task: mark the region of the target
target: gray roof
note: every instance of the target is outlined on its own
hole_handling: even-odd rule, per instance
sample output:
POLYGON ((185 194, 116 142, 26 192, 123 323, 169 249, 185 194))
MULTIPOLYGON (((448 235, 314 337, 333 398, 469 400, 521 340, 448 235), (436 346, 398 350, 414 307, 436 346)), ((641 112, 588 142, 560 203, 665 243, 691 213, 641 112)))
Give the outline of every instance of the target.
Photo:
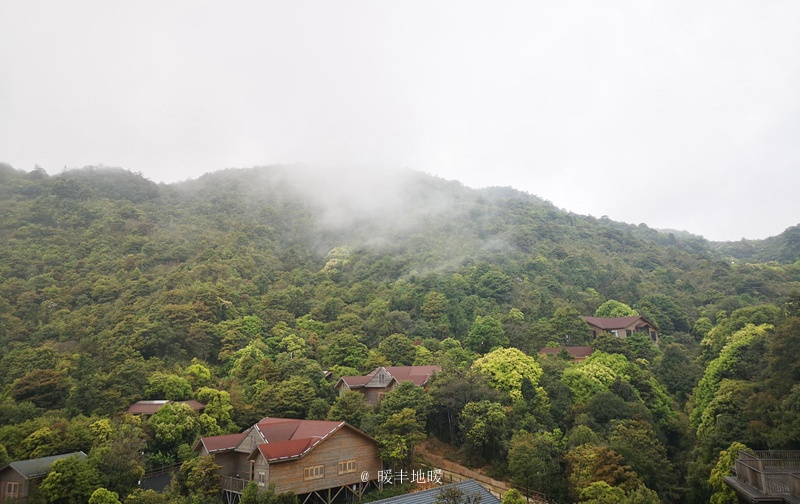
POLYGON ((86 454, 81 451, 76 452, 40 458, 18 461, 10 462, 6 467, 12 468, 28 479, 44 476, 48 473, 53 462, 57 460, 67 458, 73 456, 78 456, 85 459, 86 454))
POLYGON ((477 493, 480 497, 480 504, 500 504, 500 500, 488 491, 474 480, 468 480, 462 482, 445 485, 427 490, 402 495, 374 501, 370 504, 435 504, 437 498, 442 490, 446 488, 455 487, 462 491, 466 497, 477 493))

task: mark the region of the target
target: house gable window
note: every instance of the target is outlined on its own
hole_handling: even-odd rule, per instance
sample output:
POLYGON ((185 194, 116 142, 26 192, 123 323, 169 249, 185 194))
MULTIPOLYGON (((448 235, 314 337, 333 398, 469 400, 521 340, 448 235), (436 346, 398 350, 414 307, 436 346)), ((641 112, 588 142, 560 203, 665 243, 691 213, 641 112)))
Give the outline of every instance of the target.
POLYGON ((265 486, 267 481, 266 474, 263 470, 258 472, 257 484, 260 486, 265 486))
POLYGON ((341 461, 338 464, 338 473, 341 474, 356 472, 357 468, 357 461, 354 459, 351 460, 341 461))
POLYGON ((314 466, 304 467, 304 480, 309 480, 323 478, 324 476, 324 465, 318 465, 314 466))
POLYGON ((3 486, 2 498, 3 500, 8 499, 18 499, 19 495, 19 482, 5 482, 3 486))

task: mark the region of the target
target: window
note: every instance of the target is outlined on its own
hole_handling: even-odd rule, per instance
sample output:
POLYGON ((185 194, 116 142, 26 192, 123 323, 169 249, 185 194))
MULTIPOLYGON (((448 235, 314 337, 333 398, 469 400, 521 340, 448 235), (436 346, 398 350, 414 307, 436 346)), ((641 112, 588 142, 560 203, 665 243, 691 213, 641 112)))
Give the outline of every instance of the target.
POLYGON ((317 479, 324 477, 324 465, 318 465, 316 466, 310 466, 304 468, 304 480, 317 479))
POLYGON ((250 463, 250 481, 253 481, 255 478, 255 462, 251 460, 250 463))
POLYGON ((628 330, 630 329, 626 330, 626 336, 631 336, 632 334, 632 330, 628 330))
POLYGON ((354 460, 340 461, 338 464, 338 474, 351 473, 357 471, 357 461, 353 459, 354 460))
POLYGON ((266 484, 266 480, 267 480, 265 472, 259 470, 258 475, 257 484, 260 486, 265 486, 266 484))
POLYGON ((8 499, 17 499, 19 496, 19 482, 5 482, 3 487, 3 491, 2 496, 3 500, 8 499))
POLYGON ((618 334, 618 330, 615 329, 610 331, 613 335, 617 337, 619 336, 618 334))

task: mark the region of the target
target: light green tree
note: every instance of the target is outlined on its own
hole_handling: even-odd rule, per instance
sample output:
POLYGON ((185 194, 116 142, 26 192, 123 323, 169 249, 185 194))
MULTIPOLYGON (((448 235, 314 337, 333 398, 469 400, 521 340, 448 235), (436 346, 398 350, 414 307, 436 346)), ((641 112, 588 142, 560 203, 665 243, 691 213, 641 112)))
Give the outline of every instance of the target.
POLYGON ((639 316, 638 312, 629 306, 616 300, 611 299, 603 303, 595 312, 594 316, 604 318, 612 318, 632 316, 639 316))
POLYGON ((502 500, 502 504, 525 504, 526 500, 520 492, 516 489, 512 488, 503 494, 502 500))
POLYGON ((193 442, 200 431, 199 415, 189 405, 182 403, 172 403, 162 407, 147 420, 153 431, 156 451, 164 453, 173 453, 180 444, 193 442))
POLYGON ((223 433, 232 433, 239 429, 232 420, 233 408, 230 395, 227 391, 223 391, 206 387, 204 387, 196 392, 196 399, 205 405, 204 414, 214 419, 223 433))
POLYGON ((96 470, 87 460, 77 455, 58 460, 52 464, 49 472, 40 485, 39 490, 50 504, 85 504, 93 493, 99 486, 100 477, 96 470))
POLYGON ((187 379, 175 374, 167 374, 159 372, 154 372, 148 379, 148 383, 145 389, 145 394, 148 398, 155 399, 166 399, 175 401, 179 401, 191 399, 192 395, 192 387, 190 383, 187 379))
POLYGON ((708 481, 709 485, 714 493, 710 496, 710 504, 736 504, 738 500, 735 492, 724 483, 724 477, 730 475, 730 469, 742 450, 750 450, 747 446, 739 442, 733 442, 728 449, 720 452, 719 457, 716 464, 711 471, 708 481))
MULTIPOLYGON (((487 377, 491 386, 502 392, 507 393, 514 401, 522 398, 523 379, 527 379, 534 386, 538 385, 543 370, 534 359, 515 348, 500 348, 476 360, 472 366, 472 370, 487 377)), ((545 394, 542 389, 541 394, 545 394)))
POLYGON ((101 487, 96 489, 91 495, 89 499, 88 504, 120 504, 120 500, 118 494, 101 487))

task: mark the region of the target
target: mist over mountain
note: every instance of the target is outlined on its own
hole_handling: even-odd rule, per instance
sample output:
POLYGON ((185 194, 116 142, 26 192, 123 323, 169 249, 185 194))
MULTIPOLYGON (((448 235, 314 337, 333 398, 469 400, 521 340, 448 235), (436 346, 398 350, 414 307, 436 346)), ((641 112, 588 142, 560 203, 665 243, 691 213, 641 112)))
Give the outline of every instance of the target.
POLYGON ((547 447, 550 479, 527 483, 573 501, 605 474, 605 464, 576 481, 576 461, 598 456, 621 477, 610 492, 649 492, 652 502, 706 502, 717 489, 708 475, 722 452, 737 441, 754 448, 797 447, 800 436, 793 428, 796 380, 792 366, 782 361, 798 336, 797 300, 800 284, 797 226, 766 240, 718 243, 684 232, 670 232, 571 213, 536 196, 507 187, 476 189, 415 171, 325 170, 299 165, 220 170, 181 183, 158 184, 123 169, 98 166, 49 175, 42 169, 25 172, 0 163, 0 462, 85 450, 95 465, 112 464, 124 437, 126 467, 85 478, 127 496, 146 469, 186 460, 196 437, 239 432, 264 416, 347 420, 375 437, 381 447, 422 434, 448 445, 463 462, 493 468, 496 477, 523 482, 527 446, 547 447), (349 396, 336 397, 329 378, 367 373, 380 365, 442 365, 443 371, 428 391, 369 408, 349 396), (211 403, 204 413, 170 411, 139 424, 121 414, 136 400, 163 398, 211 403), (624 317, 636 314, 658 329, 657 343, 649 334, 592 334, 582 316, 624 317), (591 345, 596 351, 585 363, 571 363, 568 354, 551 359, 538 355, 542 346, 591 345), (413 434, 394 435, 398 403, 412 411, 413 434), (478 418, 494 419, 493 445, 471 434, 478 418), (500 369, 528 370, 519 390, 510 391, 503 378, 500 369), (647 438, 647 460, 638 455, 647 438))

